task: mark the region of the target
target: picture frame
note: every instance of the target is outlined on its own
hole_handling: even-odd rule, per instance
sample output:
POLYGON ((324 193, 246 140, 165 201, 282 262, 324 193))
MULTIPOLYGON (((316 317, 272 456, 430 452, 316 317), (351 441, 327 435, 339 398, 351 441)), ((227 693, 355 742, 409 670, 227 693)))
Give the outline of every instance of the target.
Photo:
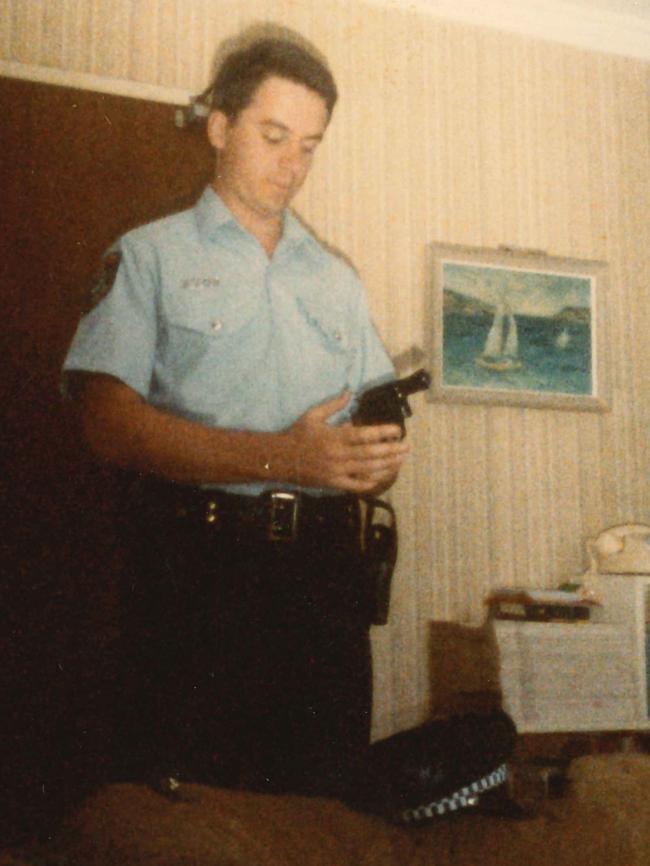
POLYGON ((505 248, 491 249, 435 243, 429 245, 427 267, 429 279, 428 351, 432 376, 427 398, 431 401, 492 404, 568 410, 604 412, 611 408, 605 352, 606 346, 604 311, 609 272, 605 262, 554 257, 541 252, 505 248))

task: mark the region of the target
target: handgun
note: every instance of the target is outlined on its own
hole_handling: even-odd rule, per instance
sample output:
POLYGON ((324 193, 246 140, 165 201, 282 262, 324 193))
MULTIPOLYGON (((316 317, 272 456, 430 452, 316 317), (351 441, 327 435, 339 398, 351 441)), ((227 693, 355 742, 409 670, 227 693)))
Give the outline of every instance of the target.
POLYGON ((406 435, 405 419, 411 416, 412 412, 407 398, 414 393, 427 389, 431 381, 431 375, 423 368, 406 377, 393 380, 369 389, 359 395, 356 408, 352 416, 352 422, 356 426, 383 424, 396 424, 400 426, 402 439, 406 435))

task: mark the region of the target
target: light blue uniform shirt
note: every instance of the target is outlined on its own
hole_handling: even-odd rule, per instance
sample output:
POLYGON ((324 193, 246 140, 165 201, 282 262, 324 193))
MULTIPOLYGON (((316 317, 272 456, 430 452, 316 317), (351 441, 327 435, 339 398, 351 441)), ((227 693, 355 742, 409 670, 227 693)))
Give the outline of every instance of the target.
MULTIPOLYGON (((287 428, 311 407, 348 389, 353 392, 394 376, 394 368, 370 320, 363 287, 351 267, 324 249, 290 212, 285 213, 283 234, 271 261, 257 240, 243 229, 210 186, 193 208, 130 231, 115 246, 122 256, 113 287, 105 298, 81 319, 63 369, 102 372, 118 378, 141 395, 148 403, 181 417, 211 426, 252 431, 276 432, 287 428)), ((232 492, 255 494, 278 484, 253 483, 218 485, 232 492)))

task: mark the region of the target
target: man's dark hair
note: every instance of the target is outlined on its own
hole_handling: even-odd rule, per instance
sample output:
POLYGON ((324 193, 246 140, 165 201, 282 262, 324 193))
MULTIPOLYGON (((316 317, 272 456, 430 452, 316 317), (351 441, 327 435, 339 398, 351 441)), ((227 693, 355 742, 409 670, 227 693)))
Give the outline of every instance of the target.
POLYGON ((232 53, 222 62, 212 85, 211 106, 213 110, 219 110, 232 120, 250 104, 258 87, 270 77, 280 77, 305 86, 320 95, 325 103, 330 116, 338 96, 336 85, 330 71, 324 63, 296 42, 275 38, 269 38, 257 41, 246 47, 232 53))

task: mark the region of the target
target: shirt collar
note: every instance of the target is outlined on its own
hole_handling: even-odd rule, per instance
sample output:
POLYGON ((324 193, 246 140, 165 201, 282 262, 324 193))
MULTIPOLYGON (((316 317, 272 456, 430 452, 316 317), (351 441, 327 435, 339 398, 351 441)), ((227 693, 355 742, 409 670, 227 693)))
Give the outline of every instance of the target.
POLYGON ((287 210, 284 215, 284 222, 283 233, 281 243, 288 247, 293 247, 313 240, 311 233, 306 229, 302 223, 291 211, 287 210))
MULTIPOLYGON (((229 225, 235 226, 245 231, 212 186, 208 185, 195 206, 195 215, 201 237, 205 240, 214 240, 222 227, 229 225)), ((285 248, 295 247, 311 239, 311 235, 294 215, 287 209, 284 214, 283 234, 280 243, 285 248)))
POLYGON ((236 224, 236 220, 212 186, 208 185, 203 192, 195 206, 195 215, 201 237, 205 240, 213 240, 221 227, 229 223, 236 224))

